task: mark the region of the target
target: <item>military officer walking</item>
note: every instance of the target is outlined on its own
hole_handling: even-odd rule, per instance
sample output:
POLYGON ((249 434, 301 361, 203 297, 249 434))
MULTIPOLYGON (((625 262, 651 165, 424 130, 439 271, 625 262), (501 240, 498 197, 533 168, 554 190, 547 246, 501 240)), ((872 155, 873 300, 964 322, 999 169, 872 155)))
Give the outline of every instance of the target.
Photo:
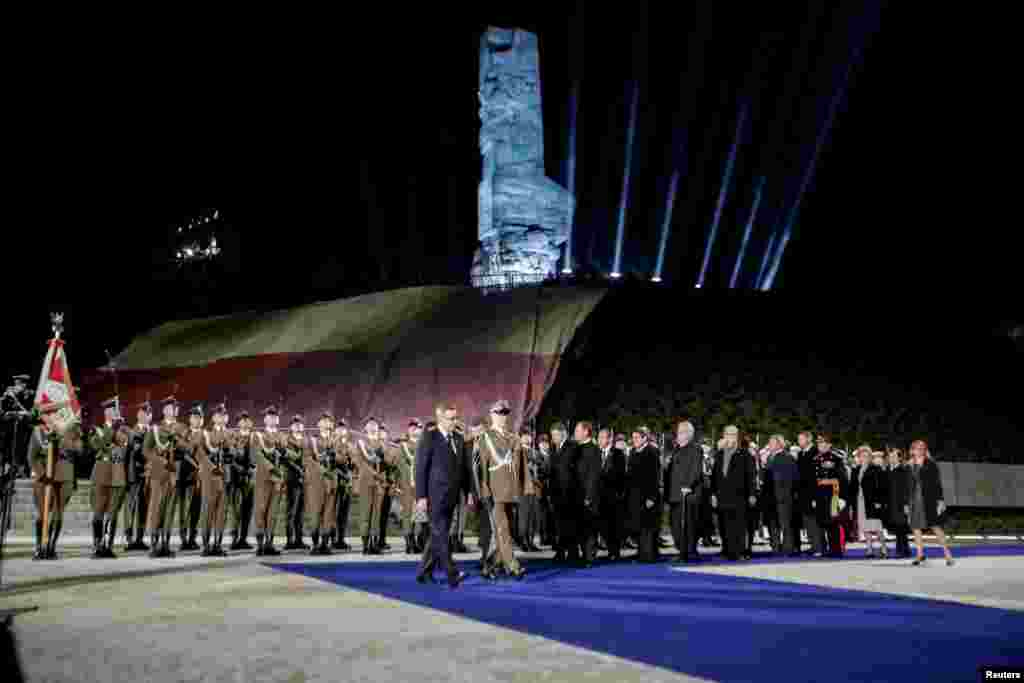
POLYGON ((76 486, 75 471, 75 460, 82 455, 84 440, 79 423, 64 424, 60 420, 54 407, 41 409, 42 423, 34 428, 30 438, 27 457, 30 467, 34 502, 37 513, 36 522, 36 549, 33 560, 58 559, 55 548, 62 529, 63 514, 76 486), (50 497, 50 508, 47 526, 47 539, 44 545, 43 513, 47 486, 52 487, 50 497), (53 472, 47 471, 49 445, 54 444, 53 472))
POLYGON ((518 503, 523 494, 524 485, 529 478, 529 470, 526 464, 526 456, 517 434, 506 429, 511 410, 508 400, 499 400, 491 408, 491 426, 483 430, 475 445, 484 474, 481 484, 483 499, 492 501, 484 505, 493 505, 494 534, 497 560, 509 575, 520 579, 526 574, 515 556, 511 529, 511 508, 518 503))

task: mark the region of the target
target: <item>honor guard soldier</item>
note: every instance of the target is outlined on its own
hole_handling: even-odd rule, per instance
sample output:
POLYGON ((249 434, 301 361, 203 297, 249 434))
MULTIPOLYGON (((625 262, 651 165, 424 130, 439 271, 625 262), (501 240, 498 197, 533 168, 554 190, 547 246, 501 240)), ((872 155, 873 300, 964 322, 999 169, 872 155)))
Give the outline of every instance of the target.
POLYGON ((379 424, 379 437, 383 447, 382 471, 385 478, 385 484, 382 492, 379 537, 381 550, 390 551, 390 546, 387 542, 388 535, 387 530, 391 515, 393 501, 396 496, 400 494, 400 480, 399 463, 400 455, 396 443, 391 441, 389 429, 383 424, 379 424))
POLYGON ((306 461, 306 500, 307 514, 311 517, 313 527, 311 555, 328 555, 333 554, 329 547, 336 523, 336 511, 337 481, 336 472, 340 439, 334 429, 334 419, 332 414, 324 412, 318 421, 319 436, 311 438, 311 449, 306 461))
POLYGON ((525 453, 518 435, 506 428, 511 409, 508 400, 499 400, 491 407, 491 426, 482 431, 474 446, 474 460, 479 458, 484 476, 481 486, 485 506, 491 506, 497 560, 509 575, 521 579, 525 573, 515 556, 510 524, 512 506, 518 504, 530 475, 525 453))
POLYGON ((199 451, 199 468, 200 486, 203 502, 203 547, 202 556, 226 556, 222 546, 226 515, 226 480, 232 458, 231 449, 234 438, 227 428, 229 417, 225 404, 219 404, 213 412, 214 428, 209 431, 203 430, 204 447, 199 451))
POLYGON ((76 486, 75 471, 75 460, 81 456, 85 442, 78 422, 64 423, 58 415, 56 407, 42 409, 41 424, 34 428, 29 441, 27 458, 30 466, 34 500, 37 513, 36 524, 36 549, 33 559, 57 559, 56 546, 62 527, 63 514, 76 486), (43 543, 43 511, 47 486, 51 486, 50 508, 47 526, 47 543, 43 543), (53 472, 47 472, 48 452, 51 443, 54 447, 53 472))
POLYGON ((418 420, 414 419, 408 424, 407 435, 400 443, 399 476, 401 517, 405 530, 406 554, 417 554, 422 552, 424 543, 423 530, 427 521, 426 515, 421 513, 418 517, 415 508, 415 455, 423 430, 423 424, 418 420))
POLYGON ((0 446, 4 457, 10 456, 17 477, 30 470, 30 464, 24 460, 27 456, 28 446, 32 431, 31 416, 34 394, 27 386, 31 378, 27 375, 15 375, 12 379, 13 385, 7 388, 0 399, 0 446))
POLYGON ((342 418, 338 423, 336 430, 338 436, 336 478, 337 484, 335 536, 332 547, 336 550, 351 550, 346 541, 346 536, 354 486, 353 478, 356 472, 356 467, 352 457, 352 446, 346 421, 342 418))
POLYGON ((356 439, 356 452, 353 456, 359 471, 357 491, 360 503, 363 549, 363 554, 382 554, 381 543, 378 537, 381 518, 381 499, 386 483, 383 471, 384 447, 380 440, 379 421, 371 417, 364 422, 365 439, 356 439))
POLYGON ((309 445, 305 436, 304 417, 296 414, 292 418, 283 461, 286 485, 286 526, 287 542, 284 550, 308 550, 309 546, 303 542, 303 531, 305 506, 304 483, 304 461, 309 445))
POLYGON ((270 406, 264 410, 264 420, 265 430, 254 434, 256 448, 251 451, 256 463, 254 487, 254 509, 258 556, 276 556, 281 554, 273 545, 274 530, 276 521, 276 506, 284 487, 284 476, 280 462, 288 437, 278 430, 279 418, 277 406, 270 406))
POLYGON ((534 544, 534 540, 540 527, 541 508, 540 503, 543 492, 543 488, 541 480, 541 463, 538 452, 533 447, 532 433, 525 428, 520 431, 520 443, 526 459, 526 465, 529 470, 529 475, 524 483, 523 496, 520 501, 519 522, 520 531, 519 535, 524 551, 529 552, 540 552, 539 548, 534 544))
POLYGON ((147 463, 147 473, 149 500, 146 528, 151 540, 150 557, 174 557, 170 547, 170 537, 173 524, 173 510, 178 463, 183 456, 188 429, 177 420, 179 403, 173 396, 162 400, 163 421, 152 428, 146 437, 143 448, 147 463))
POLYGON ((147 551, 151 549, 143 541, 146 525, 148 494, 146 483, 146 460, 144 452, 145 439, 150 429, 152 418, 152 409, 148 401, 138 405, 136 426, 131 430, 126 462, 127 482, 125 517, 126 543, 125 550, 130 551, 138 550, 147 551))
POLYGON ((238 430, 231 443, 232 460, 228 485, 228 502, 234 522, 231 550, 251 550, 252 546, 247 543, 248 529, 253 513, 254 493, 253 476, 256 466, 252 453, 253 439, 252 420, 248 412, 242 411, 237 422, 238 430))
POLYGON ((843 461, 832 449, 831 437, 827 434, 819 433, 816 440, 817 452, 814 458, 814 475, 816 483, 815 495, 811 503, 819 529, 823 530, 829 553, 830 557, 839 558, 844 555, 841 541, 839 514, 848 506, 846 501, 849 481, 843 461))
POLYGON ((127 481, 125 466, 127 458, 127 449, 131 436, 120 415, 118 397, 103 402, 104 425, 95 427, 90 435, 89 444, 95 453, 95 462, 92 473, 93 493, 93 515, 92 524, 94 547, 93 558, 115 558, 112 548, 116 532, 117 518, 124 499, 127 481))
POLYGON ((183 456, 178 465, 175 493, 175 509, 178 520, 181 544, 179 550, 198 550, 200 547, 196 541, 198 534, 199 518, 202 508, 201 480, 199 474, 199 457, 205 450, 203 425, 205 419, 202 405, 196 402, 189 412, 189 424, 183 456))

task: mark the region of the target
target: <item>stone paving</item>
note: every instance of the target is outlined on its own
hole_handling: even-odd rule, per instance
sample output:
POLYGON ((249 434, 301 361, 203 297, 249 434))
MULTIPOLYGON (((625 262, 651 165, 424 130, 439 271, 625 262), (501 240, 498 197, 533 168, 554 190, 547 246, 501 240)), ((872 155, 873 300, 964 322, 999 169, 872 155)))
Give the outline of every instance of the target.
MULTIPOLYGON (((32 681, 280 681, 290 683, 310 681, 617 681, 694 681, 698 679, 294 574, 275 571, 251 553, 212 561, 187 552, 172 560, 155 560, 138 555, 103 561, 80 556, 49 563, 20 559, 4 561, 0 608, 39 607, 14 619, 24 672, 32 681)), ((1024 557, 970 557, 949 568, 934 560, 925 568, 911 568, 907 561, 844 561, 842 573, 828 562, 702 566, 684 571, 713 572, 926 597, 1024 610, 1024 557)), ((287 553, 272 562, 320 562, 409 561, 409 556, 395 551, 382 557, 350 552, 323 558, 287 553)), ((458 557, 475 561, 476 553, 458 557)))

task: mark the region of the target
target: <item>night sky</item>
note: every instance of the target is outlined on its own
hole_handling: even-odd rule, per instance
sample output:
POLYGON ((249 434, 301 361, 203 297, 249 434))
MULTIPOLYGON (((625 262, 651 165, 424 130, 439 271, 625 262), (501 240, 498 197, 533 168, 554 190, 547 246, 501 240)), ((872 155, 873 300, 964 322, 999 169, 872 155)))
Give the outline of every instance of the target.
POLYGON ((4 374, 39 371, 50 309, 67 311, 71 368, 102 364, 104 348, 116 355, 134 335, 169 318, 258 306, 282 306, 416 283, 465 283, 476 237, 479 37, 488 24, 534 30, 540 38, 547 174, 565 185, 569 93, 572 80, 581 81, 576 186, 579 208, 573 252, 579 268, 610 271, 623 170, 630 83, 639 83, 641 99, 624 254, 624 271, 648 278, 653 270, 669 175, 678 166, 682 174, 663 275, 668 285, 693 287, 742 99, 752 107, 705 287, 726 289, 758 176, 767 176, 765 194, 740 283, 749 287, 770 232, 789 207, 832 98, 856 48, 861 52, 805 200, 774 289, 807 300, 808 311, 823 310, 832 326, 878 307, 913 310, 919 300, 990 309, 998 319, 1016 297, 1009 257, 965 232, 938 226, 921 211, 940 204, 921 153, 939 143, 923 135, 919 118, 934 94, 924 77, 941 37, 912 31, 873 1, 844 3, 665 3, 581 9, 583 3, 518 3, 448 20, 392 12, 339 18, 261 16, 212 25, 196 20, 179 32, 156 36, 157 28, 52 33, 28 55, 10 87, 7 113, 15 119, 5 156, 16 177, 8 184, 6 246, 11 346, 2 363, 4 374), (178 271, 171 263, 176 227, 217 208, 223 217, 221 261, 198 273, 178 271))

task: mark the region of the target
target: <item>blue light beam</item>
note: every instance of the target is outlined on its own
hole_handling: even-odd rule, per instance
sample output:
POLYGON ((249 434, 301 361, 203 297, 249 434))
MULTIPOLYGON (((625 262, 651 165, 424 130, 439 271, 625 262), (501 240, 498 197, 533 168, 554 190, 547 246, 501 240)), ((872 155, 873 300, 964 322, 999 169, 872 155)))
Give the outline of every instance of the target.
POLYGON ((755 284, 755 288, 760 288, 765 273, 773 253, 773 248, 778 235, 778 229, 776 228, 771 235, 767 244, 755 284))
POLYGON ((723 180, 710 229, 701 270, 696 287, 703 287, 714 243, 716 238, 721 215, 727 197, 736 155, 739 147, 743 126, 747 112, 747 106, 745 101, 741 108, 737 123, 736 133, 724 171, 723 180))
POLYGON ((745 252, 750 238, 761 200, 762 192, 765 182, 765 177, 761 175, 755 192, 755 196, 751 212, 746 225, 744 235, 731 278, 730 285, 730 289, 735 289, 745 252))
MULTIPOLYGON (((579 80, 574 83, 570 94, 569 109, 569 135, 566 178, 568 192, 571 198, 575 198, 576 157, 577 121, 579 90, 579 80)), ((573 266, 572 255, 572 247, 575 213, 575 202, 572 202, 568 219, 569 231, 567 238, 563 274, 571 274, 573 266)))
POLYGON ((661 236, 654 278, 654 280, 660 282, 661 278, 670 225, 672 216, 675 198, 680 177, 680 171, 677 169, 673 174, 670 181, 667 197, 665 215, 663 221, 661 236))
POLYGON ((622 192, 620 200, 616 244, 612 276, 617 278, 621 273, 621 261, 625 222, 628 203, 634 141, 639 100, 639 83, 634 83, 633 93, 630 112, 629 126, 627 139, 626 156, 622 192))
POLYGON ((813 177, 821 151, 832 127, 836 113, 849 81, 853 67, 857 60, 860 49, 856 49, 852 58, 848 65, 844 76, 831 101, 827 117, 824 125, 819 133, 811 159, 806 169, 796 198, 790 210, 784 229, 783 236, 772 265, 761 286, 762 291, 770 290, 779 269, 786 246, 790 240, 793 226, 796 220, 803 197, 813 177))

